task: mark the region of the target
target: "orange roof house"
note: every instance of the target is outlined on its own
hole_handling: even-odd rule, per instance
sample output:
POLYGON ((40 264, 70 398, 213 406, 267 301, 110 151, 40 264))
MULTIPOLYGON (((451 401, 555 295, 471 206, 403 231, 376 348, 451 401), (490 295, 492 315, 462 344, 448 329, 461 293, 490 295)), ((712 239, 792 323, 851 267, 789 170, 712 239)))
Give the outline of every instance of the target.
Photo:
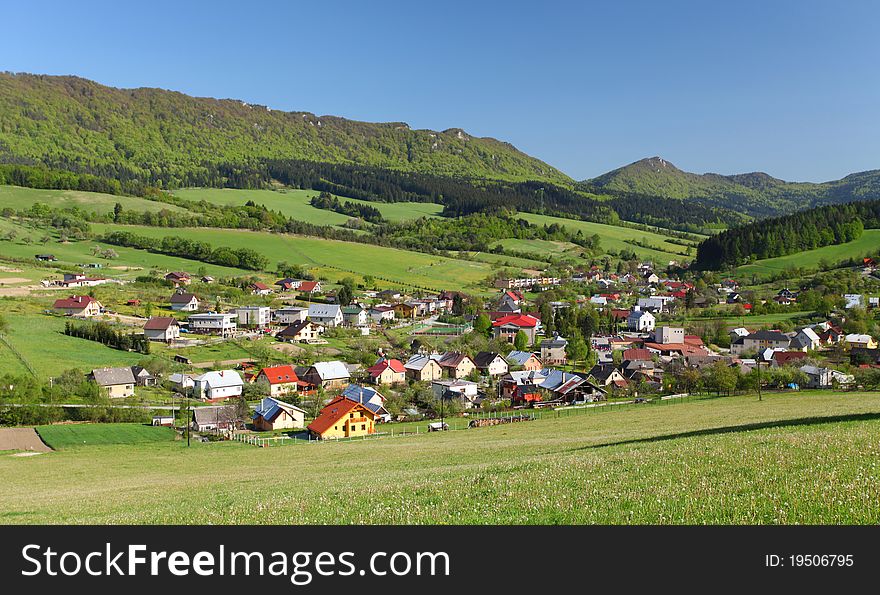
POLYGON ((256 381, 264 380, 269 383, 270 391, 270 396, 274 397, 280 395, 292 392, 296 392, 299 380, 292 365, 281 365, 279 366, 269 367, 263 368, 256 377, 256 381))
POLYGON ((376 384, 391 384, 404 383, 406 380, 406 369, 401 361, 395 359, 382 359, 367 370, 370 376, 371 381, 376 384))
POLYGON ((364 405, 341 396, 328 403, 321 411, 317 417, 308 427, 310 434, 317 439, 334 439, 369 435, 375 432, 375 422, 376 414, 364 405))

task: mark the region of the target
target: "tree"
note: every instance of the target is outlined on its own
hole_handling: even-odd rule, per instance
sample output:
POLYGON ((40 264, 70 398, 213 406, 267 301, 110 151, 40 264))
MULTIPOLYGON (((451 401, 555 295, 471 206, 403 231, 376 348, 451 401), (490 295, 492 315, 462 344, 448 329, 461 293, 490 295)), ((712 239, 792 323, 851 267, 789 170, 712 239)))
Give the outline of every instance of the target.
POLYGON ((114 217, 113 221, 117 223, 121 220, 120 219, 123 209, 122 204, 118 202, 116 202, 114 206, 114 211, 113 209, 114 217))
POLYGON ((351 303, 353 299, 353 295, 352 290, 348 285, 341 285, 336 294, 336 300, 339 305, 343 306, 347 306, 351 303))
POLYGON ((588 347, 584 339, 579 336, 575 336, 568 340, 566 347, 566 354, 569 360, 571 360, 572 366, 575 367, 578 361, 586 359, 588 352, 588 347))
POLYGON ((474 332, 479 334, 488 336, 490 330, 492 325, 491 320, 487 314, 481 313, 475 320, 473 324, 473 328, 474 332))
POLYGON ((523 330, 519 330, 516 334, 514 340, 514 346, 517 351, 524 351, 528 347, 529 343, 529 339, 527 334, 523 330))

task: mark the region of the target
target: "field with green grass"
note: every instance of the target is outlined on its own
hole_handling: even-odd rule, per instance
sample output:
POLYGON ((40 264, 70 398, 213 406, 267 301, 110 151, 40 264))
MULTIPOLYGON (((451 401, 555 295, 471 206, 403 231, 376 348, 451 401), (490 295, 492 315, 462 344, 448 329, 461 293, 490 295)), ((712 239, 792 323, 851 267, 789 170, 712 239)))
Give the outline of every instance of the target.
POLYGON ((120 203, 125 210, 154 212, 164 210, 181 212, 185 210, 179 207, 138 197, 122 196, 91 192, 67 190, 38 189, 14 186, 0 185, 0 206, 13 208, 17 211, 30 208, 35 203, 43 203, 56 208, 63 208, 76 207, 88 212, 105 213, 112 213, 116 203, 120 203))
POLYGON ((880 468, 880 393, 810 393, 768 394, 760 403, 753 395, 699 400, 669 405, 644 405, 486 428, 401 437, 261 449, 236 442, 185 445, 181 440, 131 444, 87 445, 31 457, 0 456, 0 523, 342 523, 459 524, 533 523, 768 524, 781 523, 880 524, 880 468), (112 481, 98 481, 112 468, 112 481), (362 472, 368 460, 371 473, 362 472))
POLYGON ((853 258, 860 259, 867 254, 875 252, 880 243, 880 229, 866 229, 861 237, 851 242, 829 246, 770 259, 760 260, 754 263, 738 267, 736 273, 738 277, 749 279, 754 275, 758 278, 765 277, 795 267, 816 268, 821 260, 833 264, 845 259, 853 258))
POLYGON ((38 426, 36 429, 43 441, 55 450, 62 450, 80 448, 101 445, 128 445, 171 442, 175 439, 176 433, 172 428, 164 427, 155 427, 143 424, 129 423, 110 423, 106 424, 90 423, 81 424, 63 424, 43 426, 38 426))
POLYGON ((664 264, 671 260, 682 260, 682 254, 688 248, 668 242, 668 237, 657 233, 598 223, 527 213, 519 213, 518 217, 533 223, 542 225, 555 223, 575 231, 580 230, 586 235, 592 236, 597 233, 600 237, 600 245, 603 250, 612 250, 619 251, 624 249, 633 251, 642 258, 655 260, 657 265, 664 264), (652 249, 634 245, 624 240, 634 240, 645 243, 657 249, 652 249))
MULTIPOLYGON (((351 217, 339 213, 314 207, 309 204, 310 199, 318 195, 319 191, 283 188, 276 190, 256 190, 197 188, 186 188, 173 191, 174 195, 189 200, 204 200, 211 203, 223 205, 243 205, 249 200, 295 219, 319 225, 333 225, 340 226, 346 223, 351 217)), ((385 218, 391 221, 399 221, 427 216, 438 216, 443 209, 442 205, 431 203, 407 202, 389 203, 366 201, 339 196, 340 201, 345 201, 373 206, 379 210, 385 218)))
MULTIPOLYGON (((475 289, 491 274, 492 266, 486 263, 461 260, 378 246, 294 235, 236 230, 195 228, 174 229, 175 234, 195 240, 208 242, 214 246, 227 246, 233 248, 251 248, 267 256, 273 268, 278 261, 284 260, 309 267, 320 266, 330 267, 339 271, 338 278, 350 273, 389 279, 402 285, 417 285, 435 289, 475 289)), ((95 231, 124 230, 147 236, 160 238, 168 234, 169 230, 153 227, 94 224, 95 231)))

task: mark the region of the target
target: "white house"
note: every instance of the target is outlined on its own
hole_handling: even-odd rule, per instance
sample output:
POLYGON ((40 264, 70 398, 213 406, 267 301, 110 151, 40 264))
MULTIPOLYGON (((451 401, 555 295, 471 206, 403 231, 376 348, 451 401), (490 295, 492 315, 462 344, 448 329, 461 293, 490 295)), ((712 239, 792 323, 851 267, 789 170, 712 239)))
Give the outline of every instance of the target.
POLYGON ((850 309, 855 307, 859 307, 864 308, 865 306, 864 296, 860 294, 846 294, 843 296, 845 303, 845 308, 850 309))
POLYGON ((171 309, 175 311, 198 311, 200 304, 198 299, 193 293, 175 292, 169 300, 171 309))
POLYGON ((457 398, 465 408, 471 408, 477 406, 478 394, 478 383, 460 379, 450 379, 448 380, 437 380, 432 382, 432 391, 436 399, 446 399, 457 398))
POLYGON ((650 312, 637 310, 630 313, 627 318, 627 325, 629 330, 641 332, 649 332, 654 331, 656 319, 650 312))
POLYGON ((654 341, 660 344, 684 343, 685 332, 684 328, 678 327, 660 326, 662 327, 656 327, 654 341))
POLYGON ((241 306, 236 308, 235 312, 238 318, 237 323, 244 326, 257 327, 268 327, 270 323, 271 313, 269 306, 241 306))
POLYGON ((238 396, 242 394, 243 384, 242 378, 236 370, 223 370, 221 371, 211 371, 193 378, 193 395, 198 398, 210 401, 238 396))
POLYGON ((805 327, 797 332, 791 342, 790 349, 805 351, 817 349, 821 344, 821 340, 817 333, 810 327, 805 327))
POLYGON ((190 315, 187 319, 189 326, 190 332, 209 334, 218 334, 222 336, 227 336, 233 334, 237 329, 236 314, 232 313, 203 313, 190 315))
POLYGON ((167 342, 172 342, 180 338, 180 328, 176 319, 172 317, 152 317, 145 323, 143 328, 145 337, 149 340, 167 342))
POLYGON ((336 327, 342 325, 343 321, 343 316, 341 306, 334 304, 311 304, 308 309, 308 319, 317 324, 330 328, 336 327))
POLYGON ((379 323, 383 322, 385 320, 395 320, 395 311, 392 305, 379 305, 371 308, 369 312, 369 316, 374 322, 379 323))

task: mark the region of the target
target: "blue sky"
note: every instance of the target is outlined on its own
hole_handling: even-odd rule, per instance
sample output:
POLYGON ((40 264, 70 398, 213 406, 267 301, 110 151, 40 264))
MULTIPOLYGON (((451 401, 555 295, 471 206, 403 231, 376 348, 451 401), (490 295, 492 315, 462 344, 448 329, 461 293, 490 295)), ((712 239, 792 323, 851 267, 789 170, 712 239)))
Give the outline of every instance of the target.
POLYGON ((168 88, 194 95, 237 98, 279 109, 308 111, 370 121, 404 121, 416 128, 464 128, 472 134, 502 139, 582 180, 646 156, 661 155, 685 170, 728 174, 760 170, 787 180, 825 181, 856 171, 880 168, 880 35, 880 3, 792 1, 689 2, 670 0, 647 2, 492 2, 445 0, 441 2, 240 2, 44 2, 33 0, 5 6, 0 45, 0 70, 54 74, 76 74, 111 86, 168 88))

